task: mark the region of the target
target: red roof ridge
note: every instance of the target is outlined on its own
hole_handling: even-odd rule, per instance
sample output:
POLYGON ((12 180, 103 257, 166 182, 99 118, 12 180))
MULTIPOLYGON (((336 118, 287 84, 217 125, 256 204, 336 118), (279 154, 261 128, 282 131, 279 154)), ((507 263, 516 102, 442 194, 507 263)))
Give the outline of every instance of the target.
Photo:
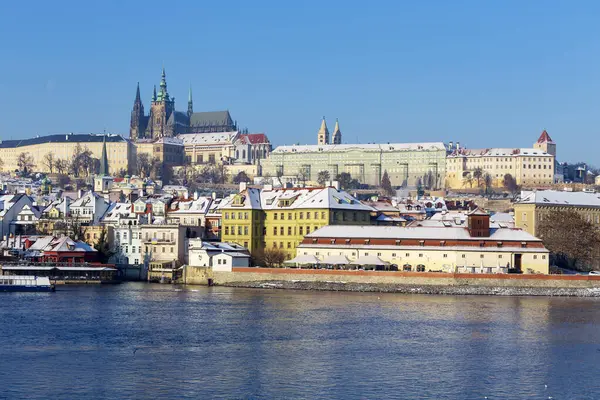
POLYGON ((546 130, 543 130, 543 131, 537 141, 537 143, 553 143, 553 142, 546 130))

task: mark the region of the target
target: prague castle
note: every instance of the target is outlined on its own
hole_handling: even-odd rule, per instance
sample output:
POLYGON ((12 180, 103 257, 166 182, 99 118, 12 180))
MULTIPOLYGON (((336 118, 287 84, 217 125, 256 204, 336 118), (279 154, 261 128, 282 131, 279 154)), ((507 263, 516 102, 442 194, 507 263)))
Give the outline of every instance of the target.
POLYGON ((146 116, 140 93, 139 82, 137 88, 130 123, 130 138, 134 141, 141 139, 158 139, 164 137, 173 137, 181 134, 192 133, 232 132, 237 130, 237 124, 232 119, 228 111, 206 112, 194 112, 191 87, 189 92, 187 108, 187 112, 175 111, 175 97, 171 97, 167 90, 166 75, 164 68, 163 69, 158 93, 155 85, 150 105, 150 112, 146 116))

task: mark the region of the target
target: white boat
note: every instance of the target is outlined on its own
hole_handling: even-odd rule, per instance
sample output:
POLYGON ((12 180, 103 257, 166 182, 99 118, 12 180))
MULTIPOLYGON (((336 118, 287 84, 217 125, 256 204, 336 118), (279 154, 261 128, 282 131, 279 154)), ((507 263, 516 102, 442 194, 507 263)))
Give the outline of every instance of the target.
POLYGON ((0 275, 0 292, 49 292, 55 290, 55 287, 50 281, 48 277, 27 276, 9 275, 0 275))

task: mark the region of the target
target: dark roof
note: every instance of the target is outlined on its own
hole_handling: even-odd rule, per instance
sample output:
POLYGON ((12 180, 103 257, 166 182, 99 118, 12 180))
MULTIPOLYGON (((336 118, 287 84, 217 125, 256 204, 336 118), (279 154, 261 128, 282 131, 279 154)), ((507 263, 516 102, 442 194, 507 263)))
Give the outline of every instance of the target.
POLYGON ((229 112, 230 111, 215 111, 213 112, 198 112, 191 115, 190 121, 190 125, 195 126, 212 126, 233 125, 233 121, 229 112))
MULTIPOLYGON (((104 135, 102 134, 52 134, 54 135, 41 136, 29 139, 15 140, 0 140, 0 148, 13 148, 38 144, 51 143, 81 142, 86 143, 95 143, 103 141, 104 135)), ((106 143, 123 142, 127 140, 120 135, 106 135, 106 143)))

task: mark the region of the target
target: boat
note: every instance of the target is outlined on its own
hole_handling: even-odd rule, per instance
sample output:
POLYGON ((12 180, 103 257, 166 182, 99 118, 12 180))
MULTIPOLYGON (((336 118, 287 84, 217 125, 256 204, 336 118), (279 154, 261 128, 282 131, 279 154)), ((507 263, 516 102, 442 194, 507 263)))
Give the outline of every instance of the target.
POLYGON ((0 275, 0 292, 50 292, 55 291, 55 286, 50 281, 48 277, 8 275, 0 275))

